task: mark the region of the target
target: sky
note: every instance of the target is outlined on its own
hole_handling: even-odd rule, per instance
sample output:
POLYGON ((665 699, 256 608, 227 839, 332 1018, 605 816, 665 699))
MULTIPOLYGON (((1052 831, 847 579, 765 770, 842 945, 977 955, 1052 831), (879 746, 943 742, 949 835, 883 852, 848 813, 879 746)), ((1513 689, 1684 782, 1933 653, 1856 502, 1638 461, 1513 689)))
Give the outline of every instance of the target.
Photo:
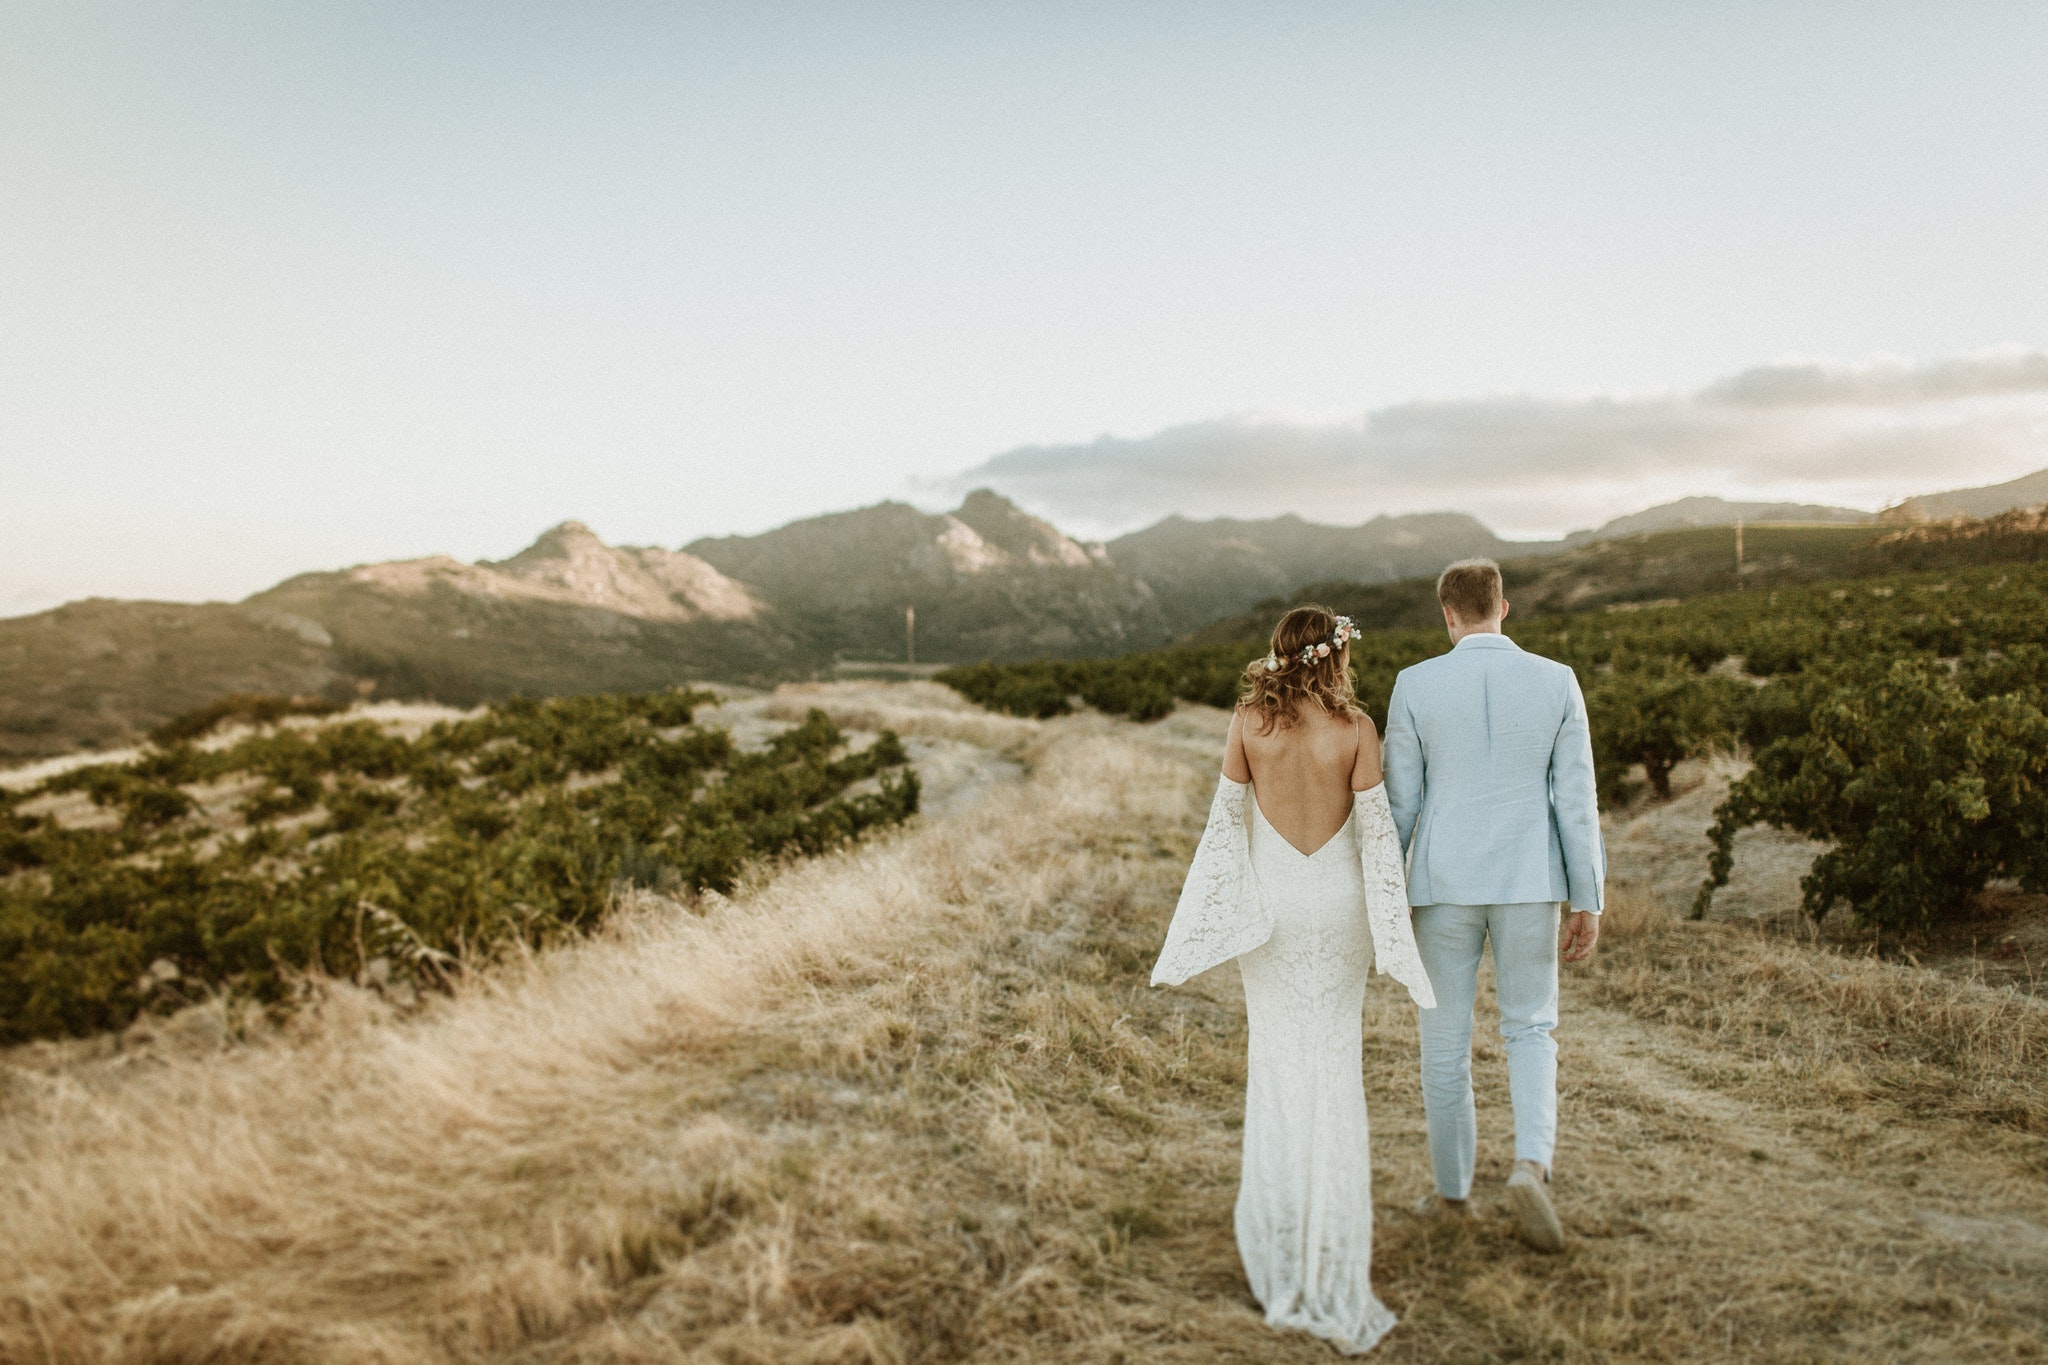
POLYGON ((429 553, 502 558, 571 516, 615 542, 673 545, 896 496, 933 508, 984 482, 1081 535, 1111 535, 1173 512, 1361 520, 1382 511, 1471 510, 1508 535, 1546 537, 1693 492, 1875 507, 1919 491, 2003 480, 2048 465, 2048 81, 2048 7, 2030 3, 1018 4, 114 4, 25 2, 0 7, 0 615, 89 595, 235 599, 299 571, 429 553))

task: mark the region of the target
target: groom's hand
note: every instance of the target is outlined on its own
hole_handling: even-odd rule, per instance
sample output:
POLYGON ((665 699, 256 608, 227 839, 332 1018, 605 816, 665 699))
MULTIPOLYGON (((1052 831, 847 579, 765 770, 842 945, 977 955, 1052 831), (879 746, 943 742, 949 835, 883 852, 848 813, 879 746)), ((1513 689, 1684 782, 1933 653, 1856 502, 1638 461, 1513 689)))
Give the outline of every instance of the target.
POLYGON ((1561 949, 1561 957, 1564 962, 1573 963, 1584 961, 1592 955, 1599 933, 1599 918, 1590 912, 1574 910, 1570 913, 1565 928, 1561 949))

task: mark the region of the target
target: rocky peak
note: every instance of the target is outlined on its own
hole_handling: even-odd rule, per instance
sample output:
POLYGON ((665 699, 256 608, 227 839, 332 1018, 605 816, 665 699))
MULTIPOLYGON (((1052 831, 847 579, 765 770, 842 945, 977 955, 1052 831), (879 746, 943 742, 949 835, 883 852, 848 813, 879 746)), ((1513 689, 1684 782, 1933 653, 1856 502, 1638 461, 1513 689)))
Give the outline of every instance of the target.
POLYGON ((592 607, 653 621, 750 620, 762 611, 762 603, 744 587, 695 556, 653 547, 611 547, 582 522, 566 521, 544 532, 533 544, 507 560, 467 564, 445 557, 362 566, 347 572, 349 578, 395 594, 414 595, 445 587, 469 595, 489 598, 543 600, 592 607))
POLYGON ((992 489, 982 488, 970 492, 949 519, 971 530, 984 545, 1008 557, 1041 566, 1084 567, 1094 562, 1086 549, 1048 523, 1026 513, 992 489))
POLYGON ((532 544, 517 554, 503 561, 480 561, 481 565, 505 572, 518 573, 549 572, 543 566, 565 562, 589 561, 612 558, 613 550, 588 525, 576 520, 566 520, 541 533, 532 544))
POLYGON ((565 521, 543 533, 531 546, 507 560, 479 565, 503 574, 560 588, 576 597, 600 605, 616 607, 647 596, 646 585, 629 560, 580 522, 565 521))

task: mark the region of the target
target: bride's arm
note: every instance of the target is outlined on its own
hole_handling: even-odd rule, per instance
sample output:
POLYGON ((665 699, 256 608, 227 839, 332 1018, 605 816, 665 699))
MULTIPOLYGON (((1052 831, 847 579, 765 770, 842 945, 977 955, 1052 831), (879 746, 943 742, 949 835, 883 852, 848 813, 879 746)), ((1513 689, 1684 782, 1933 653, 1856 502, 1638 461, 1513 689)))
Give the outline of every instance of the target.
POLYGON ((1413 935, 1401 844, 1383 783, 1354 794, 1354 811, 1368 923, 1374 946, 1375 968, 1405 985, 1416 1004, 1425 1009, 1435 1008, 1436 1000, 1413 935))
POLYGON ((1225 773, 1219 779, 1206 827, 1198 845, 1151 979, 1153 985, 1178 985, 1196 975, 1264 944, 1273 928, 1259 900, 1249 858, 1248 815, 1251 788, 1225 773))
POLYGON ((1222 770, 1223 776, 1236 783, 1247 784, 1251 781, 1251 773, 1244 747, 1242 731, 1245 711, 1240 707, 1234 710, 1229 728, 1222 770))
POLYGON ((1367 791, 1380 784, 1383 779, 1380 742, 1377 730, 1369 716, 1362 714, 1357 718, 1359 742, 1350 784, 1353 793, 1367 791))

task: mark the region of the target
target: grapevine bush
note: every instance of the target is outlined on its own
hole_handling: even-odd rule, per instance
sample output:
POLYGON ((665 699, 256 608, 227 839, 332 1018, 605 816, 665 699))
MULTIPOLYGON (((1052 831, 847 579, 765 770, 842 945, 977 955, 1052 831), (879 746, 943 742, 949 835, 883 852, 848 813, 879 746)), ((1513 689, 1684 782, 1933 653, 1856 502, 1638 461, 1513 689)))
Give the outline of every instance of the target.
MULTIPOLYGON (((1523 647, 1573 666, 1587 695, 1601 796, 1613 804, 1640 779, 1662 798, 1676 763, 1718 748, 1748 748, 1757 764, 1717 812, 1711 875, 1697 902, 1702 911, 1728 874, 1733 838, 1743 827, 1769 823, 1830 844, 1805 884, 1806 905, 1816 915, 1839 903, 1877 924, 1923 926, 1961 911, 1989 881, 2004 878, 2047 892, 2048 788, 2048 563, 1963 563, 1947 569, 1700 597, 1670 605, 1509 620, 1509 632, 1523 647)), ((1058 715, 1080 702, 1139 720, 1165 714, 1174 699, 1227 707, 1243 666, 1266 648, 1262 638, 1230 644, 1172 648, 1102 660, 959 668, 938 677, 981 705, 1022 715, 1058 715)), ((1351 646, 1358 693, 1377 723, 1398 670, 1449 647, 1442 630, 1378 629, 1361 617, 1368 634, 1351 646)))
POLYGON ((1596 772, 1603 801, 1624 800, 1632 766, 1640 764, 1654 793, 1663 800, 1671 798, 1670 775, 1676 764, 1718 745, 1732 745, 1736 723, 1752 689, 1735 679, 1698 675, 1688 670, 1682 657, 1657 667, 1600 675, 1585 692, 1593 740, 1596 772))
POLYGON ((1853 663, 1808 692, 1813 704, 1802 724, 1770 740, 1756 754, 1756 767, 1733 787, 1713 826, 1709 879, 1701 889, 1694 913, 1702 916, 1731 872, 1733 837, 1743 827, 1766 822, 1830 843, 1802 882, 1805 909, 1817 919, 1842 902, 1875 924, 1921 930, 1998 878, 2011 878, 2029 891, 2048 892, 2048 730, 2040 649, 2025 649, 2019 668, 2009 660, 1977 660, 1967 669, 1922 656, 1853 663))
POLYGON ((174 1006, 204 991, 227 990, 283 1002, 297 973, 397 974, 431 984, 456 961, 518 941, 535 946, 597 924, 623 881, 667 889, 729 889, 750 862, 783 854, 815 854, 915 812, 919 785, 893 732, 855 753, 821 711, 775 737, 763 752, 739 752, 724 731, 691 723, 702 694, 666 693, 508 701, 407 741, 364 721, 271 730, 211 751, 176 742, 128 763, 76 768, 24 793, 0 793, 0 1042, 120 1027, 145 1008, 174 1006), (96 828, 28 810, 76 792, 107 814, 96 828))

